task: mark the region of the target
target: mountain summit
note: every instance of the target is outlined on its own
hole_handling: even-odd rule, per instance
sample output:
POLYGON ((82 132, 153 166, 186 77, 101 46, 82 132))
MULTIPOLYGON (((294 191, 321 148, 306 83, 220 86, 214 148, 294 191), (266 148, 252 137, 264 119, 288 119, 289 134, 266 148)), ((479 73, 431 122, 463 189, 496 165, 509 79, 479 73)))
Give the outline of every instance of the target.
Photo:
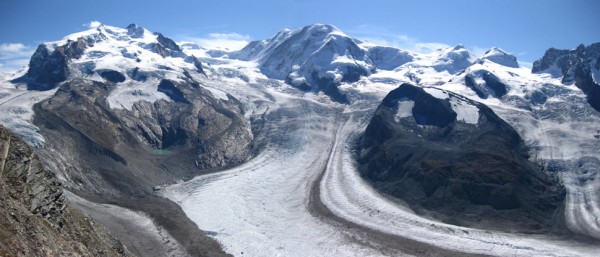
POLYGON ((286 29, 281 31, 271 38, 263 40, 250 42, 246 47, 229 55, 232 58, 243 60, 250 60, 258 62, 261 72, 270 78, 284 80, 291 85, 304 90, 323 91, 339 102, 347 102, 347 98, 339 93, 337 86, 343 82, 355 82, 362 76, 368 76, 377 69, 367 55, 367 50, 359 45, 360 41, 351 38, 332 25, 317 24, 293 30, 286 29))

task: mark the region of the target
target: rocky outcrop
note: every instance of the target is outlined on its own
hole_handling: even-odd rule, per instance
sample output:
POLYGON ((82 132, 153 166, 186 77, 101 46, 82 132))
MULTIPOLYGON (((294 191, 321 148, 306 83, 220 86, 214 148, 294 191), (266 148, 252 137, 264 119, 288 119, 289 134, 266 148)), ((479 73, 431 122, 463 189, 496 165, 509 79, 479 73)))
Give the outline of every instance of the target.
POLYGON ((491 96, 497 98, 501 98, 508 93, 508 86, 497 77, 497 76, 490 72, 485 70, 478 70, 478 71, 465 75, 464 81, 466 86, 475 92, 480 98, 485 99, 491 96), (483 83, 477 83, 477 80, 474 78, 480 78, 483 83))
POLYGON ((144 28, 132 23, 126 27, 127 31, 127 34, 133 38, 139 38, 143 37, 144 33, 144 28))
POLYGON ((358 145, 360 152, 358 158, 361 175, 373 184, 378 190, 406 201, 418 213, 431 216, 449 223, 507 230, 535 231, 542 228, 550 228, 560 223, 561 208, 565 195, 565 190, 556 179, 542 172, 540 167, 528 160, 528 150, 515 130, 486 106, 437 89, 425 89, 408 84, 404 84, 388 94, 375 112, 358 145), (447 98, 439 98, 440 93, 447 98))
POLYGON ((171 39, 164 36, 160 33, 154 33, 157 37, 157 41, 156 43, 152 43, 149 45, 149 49, 163 57, 183 55, 181 51, 182 51, 180 47, 171 39))
POLYGON ((23 141, 0 125, 0 228, 0 255, 5 256, 125 256, 131 255, 121 243, 109 235, 106 229, 94 223, 91 219, 72 209, 66 204, 61 185, 55 175, 43 167, 41 161, 23 141))
POLYGON ((548 49, 542 58, 534 62, 531 72, 538 73, 546 72, 561 77, 564 84, 571 84, 573 83, 585 93, 589 104, 598 111, 600 111, 600 85, 598 81, 600 76, 600 43, 595 43, 588 46, 580 45, 575 49, 571 50, 561 50, 553 48, 548 49))
POLYGON ((250 124, 244 119, 242 106, 233 98, 222 100, 214 98, 211 93, 201 88, 197 82, 182 78, 184 83, 165 79, 161 81, 158 90, 167 94, 171 100, 159 100, 153 103, 145 101, 135 102, 131 109, 112 109, 107 105, 106 98, 117 84, 75 79, 62 84, 55 95, 34 106, 34 123, 40 127, 47 143, 40 153, 52 161, 47 162, 50 168, 59 172, 65 177, 69 188, 102 195, 103 197, 141 195, 152 193, 152 187, 197 174, 203 169, 230 165, 245 161, 250 155, 250 145, 252 138, 249 128, 250 124), (51 149, 61 149, 61 151, 51 151, 51 149))
POLYGON ((204 70, 203 67, 202 62, 196 57, 192 55, 191 57, 190 57, 193 63, 195 68, 196 68, 196 71, 202 74, 207 77, 207 75, 204 70))
POLYGON ((94 42, 87 42, 84 38, 80 38, 75 41, 70 40, 64 45, 57 47, 51 52, 45 44, 39 45, 32 57, 29 64, 29 69, 25 77, 19 79, 22 80, 29 80, 28 89, 33 90, 46 90, 54 88, 59 83, 67 79, 69 73, 68 64, 71 59, 77 59, 81 57, 88 44, 94 42))
POLYGON ((100 70, 102 71, 98 71, 99 75, 106 80, 113 83, 117 83, 124 82, 126 78, 124 75, 117 71, 111 70, 100 70))
POLYGON ((166 37, 160 33, 155 33, 156 36, 157 34, 157 41, 163 46, 167 49, 171 50, 172 51, 176 51, 181 52, 182 50, 173 40, 167 37, 166 37))

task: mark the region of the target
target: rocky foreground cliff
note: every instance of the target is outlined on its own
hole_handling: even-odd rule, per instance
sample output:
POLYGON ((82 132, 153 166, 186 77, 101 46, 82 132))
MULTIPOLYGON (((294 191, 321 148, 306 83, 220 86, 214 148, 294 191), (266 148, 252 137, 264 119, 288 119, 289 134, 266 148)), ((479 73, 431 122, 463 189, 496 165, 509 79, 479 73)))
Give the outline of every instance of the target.
POLYGON ((110 235, 106 229, 86 216, 68 206, 65 200, 61 186, 55 175, 43 167, 39 159, 28 145, 11 132, 0 125, 0 256, 132 256, 130 252, 117 240, 110 235))

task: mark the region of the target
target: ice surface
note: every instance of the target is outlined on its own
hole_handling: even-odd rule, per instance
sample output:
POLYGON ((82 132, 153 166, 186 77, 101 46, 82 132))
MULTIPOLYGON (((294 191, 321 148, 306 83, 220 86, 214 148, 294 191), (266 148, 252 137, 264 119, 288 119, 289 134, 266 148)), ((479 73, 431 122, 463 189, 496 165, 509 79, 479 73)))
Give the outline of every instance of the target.
POLYGON ((26 89, 25 85, 17 85, 13 84, 8 81, 0 81, 0 124, 1 124, 19 135, 30 145, 35 147, 39 147, 43 145, 45 141, 43 136, 39 132, 39 128, 31 123, 31 121, 33 114, 33 105, 53 95, 57 90, 41 91, 30 91, 26 89))
POLYGON ((91 216, 95 221, 105 225, 116 237, 115 233, 119 235, 122 242, 126 244, 129 249, 139 253, 152 252, 157 256, 167 256, 171 257, 186 256, 188 255, 182 251, 183 248, 165 229, 154 224, 152 220, 143 213, 135 212, 125 208, 114 205, 106 204, 100 204, 91 202, 68 191, 64 191, 70 205, 84 213, 91 216), (133 238, 126 236, 136 230, 137 234, 144 235, 144 238, 133 238))
POLYGON ((407 117, 411 117, 412 115, 412 110, 414 106, 414 101, 409 100, 405 98, 406 99, 400 99, 398 102, 398 106, 397 111, 395 117, 395 121, 398 122, 402 118, 407 117))
MULTIPOLYGON (((276 122, 271 129, 276 130, 268 136, 274 138, 261 154, 245 164, 230 170, 196 178, 188 182, 171 186, 161 190, 165 196, 181 205, 188 217, 224 245, 226 252, 239 256, 265 256, 382 256, 378 250, 351 243, 344 230, 340 230, 312 215, 308 210, 309 194, 312 183, 322 170, 328 158, 328 153, 333 143, 332 135, 336 129, 336 117, 327 107, 309 100, 286 96, 268 89, 267 92, 274 97, 275 102, 267 101, 269 108, 267 119, 276 122)), ((243 90, 253 92, 252 87, 243 90)))
POLYGON ((473 124, 477 124, 479 119, 479 109, 478 107, 467 102, 456 98, 451 98, 450 102, 452 108, 457 114, 456 120, 461 121, 466 123, 473 124))

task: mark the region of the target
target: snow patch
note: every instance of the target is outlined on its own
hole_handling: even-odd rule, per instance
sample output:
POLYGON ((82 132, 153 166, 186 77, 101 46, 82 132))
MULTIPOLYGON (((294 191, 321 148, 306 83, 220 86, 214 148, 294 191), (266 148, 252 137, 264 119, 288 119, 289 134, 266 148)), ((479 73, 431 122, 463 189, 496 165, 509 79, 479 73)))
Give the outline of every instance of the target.
POLYGON ((146 101, 152 103, 161 99, 168 101, 172 101, 167 95, 157 90, 159 82, 158 80, 151 80, 143 83, 132 81, 130 81, 121 86, 117 87, 112 91, 107 98, 107 101, 110 109, 125 109, 131 111, 134 103, 141 101, 146 101))
POLYGON ((400 98, 398 102, 398 106, 397 111, 394 118, 396 122, 399 122, 401 118, 408 117, 412 117, 412 110, 415 104, 415 102, 406 98, 400 98))
POLYGON ((218 99, 225 100, 225 101, 230 99, 226 92, 223 91, 215 88, 204 86, 203 87, 203 88, 209 91, 210 91, 213 96, 214 97, 218 99))
POLYGON ((456 116, 457 121, 462 121, 469 124, 477 124, 479 119, 479 108, 463 100, 453 97, 450 99, 450 103, 453 110, 457 113, 457 118, 456 116))
POLYGON ((427 93, 439 99, 441 99, 445 100, 450 98, 449 94, 441 89, 428 87, 427 88, 423 88, 427 93))
POLYGON ((32 123, 33 109, 33 105, 53 95, 58 90, 56 89, 45 91, 28 91, 25 85, 13 84, 7 81, 2 81, 0 84, 0 113, 2 114, 0 117, 0 123, 17 134, 30 145, 34 147, 41 147, 45 143, 45 139, 39 132, 39 128, 32 123))

